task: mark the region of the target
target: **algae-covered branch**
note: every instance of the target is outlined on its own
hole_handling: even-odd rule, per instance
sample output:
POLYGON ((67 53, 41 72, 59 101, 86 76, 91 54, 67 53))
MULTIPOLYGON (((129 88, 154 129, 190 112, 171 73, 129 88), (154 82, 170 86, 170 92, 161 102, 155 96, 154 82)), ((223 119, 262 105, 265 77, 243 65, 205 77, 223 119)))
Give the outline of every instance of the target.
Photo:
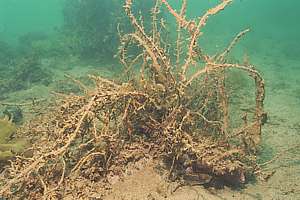
POLYGON ((126 0, 123 7, 133 29, 127 31, 119 29, 121 40, 118 54, 128 76, 126 80, 110 80, 94 76, 89 77, 94 81, 94 88, 85 87, 79 80, 75 82, 85 89, 83 95, 66 95, 52 112, 38 122, 39 126, 35 128, 34 134, 39 134, 40 138, 32 147, 33 154, 29 158, 21 155, 12 161, 11 166, 2 175, 0 194, 9 197, 26 198, 30 197, 41 198, 77 198, 84 193, 85 197, 96 195, 105 196, 108 187, 113 180, 119 180, 126 175, 126 170, 142 160, 155 163, 162 163, 164 172, 168 174, 167 179, 188 181, 192 179, 208 186, 237 185, 245 184, 257 169, 255 157, 260 140, 263 115, 264 85, 263 79, 253 66, 245 63, 232 63, 227 60, 227 56, 238 41, 247 31, 241 33, 228 42, 228 47, 215 56, 208 55, 198 43, 199 37, 204 37, 203 28, 209 20, 230 5, 231 0, 224 0, 197 18, 190 19, 186 16, 187 8, 187 1, 183 0, 179 11, 175 10, 170 2, 166 0, 153 1, 154 6, 151 10, 151 29, 144 28, 143 18, 134 10, 137 1, 126 0), (236 69, 248 75, 254 81, 253 98, 256 102, 251 111, 253 119, 249 117, 243 120, 239 127, 233 129, 230 124, 229 99, 228 87, 225 83, 230 69, 236 69), (164 16, 159 14, 166 11, 175 17, 176 37, 168 37, 164 16))

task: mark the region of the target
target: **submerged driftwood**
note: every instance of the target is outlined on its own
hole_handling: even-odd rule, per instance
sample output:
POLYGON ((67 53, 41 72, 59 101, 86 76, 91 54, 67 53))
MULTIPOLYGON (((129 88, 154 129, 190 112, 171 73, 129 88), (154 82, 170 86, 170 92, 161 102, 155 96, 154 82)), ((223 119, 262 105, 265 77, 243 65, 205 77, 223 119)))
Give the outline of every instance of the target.
MULTIPOLYGON (((176 12, 166 0, 157 0, 152 12, 152 30, 147 34, 142 23, 134 14, 132 10, 133 0, 126 0, 124 7, 134 29, 132 33, 120 34, 121 40, 119 55, 127 76, 127 81, 119 82, 93 76, 89 77, 96 83, 92 89, 75 80, 85 95, 67 95, 52 113, 36 120, 31 126, 30 134, 40 136, 31 148, 32 153, 31 157, 18 156, 2 176, 0 195, 17 198, 59 198, 69 195, 75 198, 83 194, 90 196, 100 184, 104 191, 109 184, 110 177, 121 176, 129 164, 144 158, 163 160, 168 169, 170 177, 197 178, 207 184, 218 182, 234 185, 244 184, 249 176, 253 175, 256 167, 255 153, 260 141, 262 121, 263 117, 264 83, 263 79, 253 66, 227 62, 225 58, 238 41, 248 30, 239 33, 222 53, 214 56, 206 55, 198 44, 198 40, 203 34, 202 30, 209 18, 221 11, 230 4, 232 0, 224 0, 209 10, 201 18, 188 20, 186 16, 186 1, 184 0, 180 11, 176 12), (239 128, 232 130, 229 123, 228 99, 227 88, 225 87, 226 71, 235 68, 248 74, 255 81, 256 101, 253 120, 247 121, 239 128), (169 41, 165 40, 161 30, 165 28, 164 20, 157 16, 162 8, 166 9, 175 17, 177 24, 177 39, 174 43, 175 51, 170 51, 169 41), (131 48, 135 48, 136 57, 127 55, 131 48), (139 66, 139 71, 137 71, 135 66, 139 66)), ((30 131, 24 127, 24 131, 30 131)))

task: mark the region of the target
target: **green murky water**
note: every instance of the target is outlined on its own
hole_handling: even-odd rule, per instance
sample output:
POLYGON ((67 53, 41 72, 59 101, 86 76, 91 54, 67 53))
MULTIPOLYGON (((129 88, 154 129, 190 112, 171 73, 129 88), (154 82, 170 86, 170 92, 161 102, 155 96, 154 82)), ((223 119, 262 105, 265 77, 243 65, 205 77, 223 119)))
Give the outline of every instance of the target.
MULTIPOLYGON (((65 73, 79 76, 92 72, 112 77, 120 68, 118 62, 113 56, 116 52, 119 43, 116 26, 120 22, 122 30, 129 31, 128 22, 124 17, 122 0, 0 0, 0 102, 23 102, 29 101, 33 98, 47 98, 51 90, 60 91, 76 92, 74 88, 59 84, 65 73)), ((277 153, 300 142, 300 27, 299 23, 300 15, 300 1, 292 0, 234 0, 230 6, 217 15, 210 18, 200 42, 204 50, 212 55, 224 49, 237 33, 247 28, 252 29, 240 42, 231 54, 229 59, 236 60, 242 60, 246 58, 262 73, 265 79, 267 92, 265 107, 269 117, 269 122, 263 127, 263 150, 262 159, 266 160, 277 153)), ((280 159, 274 166, 278 168, 278 174, 274 179, 270 179, 270 187, 266 190, 257 186, 251 186, 245 191, 258 193, 265 199, 277 198, 282 199, 286 196, 277 189, 281 187, 295 187, 294 193, 287 197, 287 199, 300 199, 299 185, 295 181, 300 178, 299 167, 299 158, 297 152, 291 152, 284 158, 280 159)), ((187 12, 189 18, 202 15, 206 9, 214 6, 219 1, 213 0, 189 0, 187 12)), ((149 24, 149 15, 148 11, 152 4, 151 0, 140 0, 135 8, 135 12, 142 11, 145 25, 149 24)), ((178 1, 172 0, 170 4, 179 11, 178 1)), ((169 19, 171 31, 174 20, 170 15, 164 14, 169 19)), ((6 107, 0 104, 0 111, 4 111, 6 107)))

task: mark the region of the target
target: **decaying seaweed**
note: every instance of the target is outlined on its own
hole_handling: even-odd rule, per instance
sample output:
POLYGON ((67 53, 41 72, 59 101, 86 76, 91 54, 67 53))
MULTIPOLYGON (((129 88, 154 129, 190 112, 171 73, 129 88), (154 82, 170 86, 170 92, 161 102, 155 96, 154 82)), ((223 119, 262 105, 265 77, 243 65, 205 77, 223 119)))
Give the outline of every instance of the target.
POLYGON ((187 19, 185 15, 186 9, 186 0, 183 0, 180 12, 176 12, 166 0, 157 0, 152 12, 152 33, 146 32, 140 19, 135 16, 132 10, 133 0, 126 0, 124 8, 134 28, 134 32, 121 35, 121 44, 119 51, 120 60, 124 65, 128 80, 124 83, 91 76, 95 83, 95 87, 91 89, 77 82, 85 94, 81 96, 71 95, 65 96, 59 106, 49 115, 42 117, 23 130, 34 138, 35 142, 28 151, 14 159, 2 175, 0 194, 12 198, 55 199, 68 196, 75 198, 91 196, 99 192, 99 188, 108 189, 111 180, 122 175, 128 165, 145 158, 163 160, 169 171, 170 178, 207 177, 207 184, 219 183, 234 185, 244 184, 249 176, 253 175, 256 167, 255 153, 260 142, 261 128, 265 115, 263 111, 264 89, 264 81, 253 66, 227 62, 226 57, 238 41, 248 30, 239 33, 223 52, 214 56, 206 55, 198 44, 198 40, 203 34, 202 30, 210 17, 221 11, 230 4, 232 0, 223 0, 215 7, 210 9, 199 19, 187 19), (225 84, 227 70, 235 68, 245 72, 255 81, 256 101, 253 120, 246 119, 242 127, 232 130, 229 123, 228 96, 225 84), (165 26, 164 21, 156 17, 162 9, 166 9, 175 17, 177 24, 177 39, 175 52, 171 51, 160 33, 165 26), (129 49, 138 45, 140 52, 135 58, 128 56, 129 49), (135 66, 139 66, 138 73, 135 66))

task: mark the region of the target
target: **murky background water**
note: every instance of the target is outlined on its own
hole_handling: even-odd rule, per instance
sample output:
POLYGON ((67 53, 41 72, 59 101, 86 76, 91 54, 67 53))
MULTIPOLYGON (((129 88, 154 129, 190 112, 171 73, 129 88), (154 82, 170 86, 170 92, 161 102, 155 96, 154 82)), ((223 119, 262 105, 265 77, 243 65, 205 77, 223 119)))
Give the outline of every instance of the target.
MULTIPOLYGON (((0 101, 7 102, 21 102, 33 98, 47 98, 50 91, 72 90, 62 85, 63 75, 66 73, 78 76, 92 72, 111 77, 120 69, 116 61, 113 57, 119 44, 116 28, 117 22, 123 24, 123 31, 129 28, 123 13, 122 5, 124 1, 94 0, 87 1, 78 0, 0 0, 0 101)), ((300 15, 300 1, 292 0, 236 0, 230 6, 216 16, 210 18, 200 43, 209 54, 220 52, 238 32, 247 28, 252 29, 239 43, 231 55, 231 59, 241 60, 246 57, 265 77, 267 92, 265 107, 269 115, 269 121, 264 128, 264 152, 271 156, 300 142, 300 27, 299 23, 300 15)), ((298 154, 288 153, 273 166, 280 167, 274 177, 270 179, 270 184, 267 188, 253 186, 248 188, 249 192, 258 192, 260 197, 273 198, 285 198, 286 188, 295 188, 293 194, 289 194, 288 199, 295 199, 300 198, 300 185, 296 182, 299 177, 299 159, 298 154), (288 159, 292 156, 296 159, 288 159)), ((191 0, 188 7, 188 16, 190 17, 202 15, 206 9, 216 5, 217 0, 203 1, 191 0)), ((148 11, 152 4, 150 0, 145 0, 138 3, 135 11, 142 10, 146 24, 149 16, 148 11)), ((171 4, 178 9, 177 1, 173 0, 171 4)))

